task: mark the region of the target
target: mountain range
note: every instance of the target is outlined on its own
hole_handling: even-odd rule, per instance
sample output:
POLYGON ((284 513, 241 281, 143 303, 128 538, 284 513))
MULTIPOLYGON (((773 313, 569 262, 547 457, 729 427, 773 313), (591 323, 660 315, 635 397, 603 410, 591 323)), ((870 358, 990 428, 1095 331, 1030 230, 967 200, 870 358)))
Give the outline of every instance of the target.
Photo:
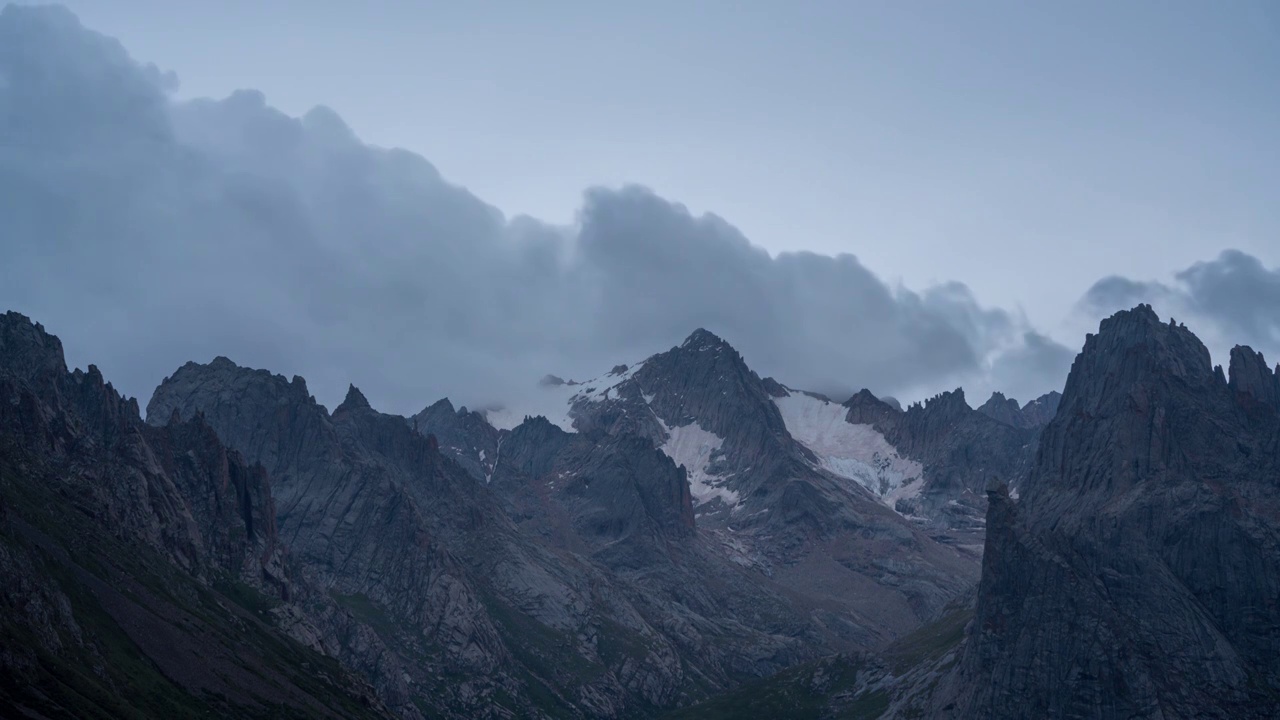
POLYGON ((344 717, 460 718, 790 717, 1271 717, 1280 703, 1280 374, 1249 348, 1234 349, 1225 373, 1186 327, 1163 322, 1145 305, 1107 319, 1078 356, 1063 390, 1021 404, 998 393, 974 410, 960 388, 905 407, 863 389, 843 402, 758 376, 736 350, 709 330, 697 329, 680 345, 582 381, 548 375, 523 406, 468 409, 440 399, 409 418, 378 412, 355 386, 332 412, 315 401, 303 379, 240 366, 226 357, 181 366, 158 386, 145 409, 118 394, 97 369, 68 371, 59 339, 17 312, 0 316, 0 632, 1 703, 26 717, 344 717))

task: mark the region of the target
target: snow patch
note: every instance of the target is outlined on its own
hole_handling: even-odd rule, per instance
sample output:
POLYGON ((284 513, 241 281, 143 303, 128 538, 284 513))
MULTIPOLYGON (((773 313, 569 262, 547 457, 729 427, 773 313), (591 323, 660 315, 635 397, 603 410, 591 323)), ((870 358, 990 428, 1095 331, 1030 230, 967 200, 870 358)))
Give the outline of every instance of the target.
POLYGON ((611 373, 579 384, 575 386, 565 386, 577 388, 579 392, 573 394, 569 399, 570 404, 581 402, 599 402, 610 399, 610 392, 634 376, 645 363, 640 362, 628 366, 626 371, 615 374, 611 373))
POLYGON ((872 425, 848 423, 845 419, 847 410, 840 404, 794 391, 788 396, 774 399, 789 433, 817 456, 820 466, 838 476, 854 480, 893 507, 898 499, 916 497, 923 484, 923 468, 920 463, 900 456, 895 448, 872 425))
MULTIPOLYGON (((501 453, 501 446, 504 438, 500 436, 497 441, 496 452, 493 464, 487 469, 490 471, 485 474, 485 483, 489 484, 491 481, 493 473, 497 468, 501 453)), ((481 451, 482 455, 483 460, 483 451, 481 451)))
POLYGON ((718 498, 730 507, 736 506, 739 498, 737 492, 723 486, 725 478, 708 472, 712 454, 720 449, 724 441, 722 437, 704 429, 695 422, 681 427, 669 428, 663 425, 669 437, 660 448, 674 463, 685 467, 695 505, 702 505, 718 498))

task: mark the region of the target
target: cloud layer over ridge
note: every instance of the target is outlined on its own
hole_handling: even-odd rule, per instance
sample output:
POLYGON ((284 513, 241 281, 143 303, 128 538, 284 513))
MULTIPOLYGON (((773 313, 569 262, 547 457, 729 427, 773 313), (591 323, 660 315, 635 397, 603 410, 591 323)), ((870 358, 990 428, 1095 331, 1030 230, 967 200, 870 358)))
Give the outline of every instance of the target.
MULTIPOLYGON (((790 384, 837 394, 863 387, 905 398, 965 384, 973 401, 995 387, 1023 400, 1061 385, 1074 354, 1012 312, 980 305, 966 286, 955 281, 918 291, 886 283, 851 255, 769 254, 717 216, 697 216, 641 187, 588 189, 573 227, 555 227, 527 217, 511 218, 443 178, 428 161, 409 152, 367 146, 333 111, 319 106, 299 119, 277 112, 258 91, 242 90, 222 100, 175 101, 176 77, 133 60, 117 42, 86 29, 65 9, 8 6, 0 15, 0 246, 0 307, 25 311, 63 337, 73 364, 97 363, 126 393, 146 397, 160 379, 184 362, 226 355, 242 364, 305 376, 321 401, 332 405, 352 381, 381 409, 408 414, 443 395, 474 405, 518 397, 547 372, 581 378, 677 344, 694 328, 707 327, 735 345, 755 369, 790 384)), ((1267 320, 1227 310, 1235 302, 1226 289, 1197 295, 1196 306, 1226 322, 1265 328, 1267 320)), ((1089 307, 1108 305, 1127 285, 1110 278, 1089 292, 1089 307)), ((1216 265, 1178 276, 1186 288, 1214 286, 1216 265)), ((1183 290, 1145 285, 1143 293, 1183 290)))

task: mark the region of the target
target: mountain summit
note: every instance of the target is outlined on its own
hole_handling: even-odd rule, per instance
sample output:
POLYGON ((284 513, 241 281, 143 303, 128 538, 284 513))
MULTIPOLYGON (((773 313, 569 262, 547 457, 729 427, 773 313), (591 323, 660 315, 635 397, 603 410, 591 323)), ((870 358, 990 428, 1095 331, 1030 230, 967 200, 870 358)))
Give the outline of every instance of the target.
POLYGON ((1058 717, 1274 717, 1280 698, 1280 512, 1280 411, 1271 399, 1278 380, 1254 351, 1239 347, 1231 353, 1230 382, 1211 363, 1206 347, 1183 325, 1161 322, 1150 306, 1142 305, 1104 320, 1075 361, 1057 415, 1045 431, 1038 458, 1017 503, 999 487, 992 489, 982 579, 974 622, 954 683, 953 716, 1003 718, 1058 717))

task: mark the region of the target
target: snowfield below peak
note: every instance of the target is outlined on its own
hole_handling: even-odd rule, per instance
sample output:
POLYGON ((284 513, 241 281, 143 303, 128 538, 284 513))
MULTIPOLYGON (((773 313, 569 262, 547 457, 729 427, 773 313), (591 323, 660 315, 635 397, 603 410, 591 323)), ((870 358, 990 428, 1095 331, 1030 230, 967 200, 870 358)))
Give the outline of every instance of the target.
MULTIPOLYGON (((524 418, 540 415, 567 432, 576 432, 574 408, 615 399, 617 388, 631 379, 645 363, 640 362, 629 366, 622 366, 597 378, 581 382, 569 381, 545 382, 520 405, 484 410, 486 420, 498 430, 512 430, 523 422, 524 418)), ((721 448, 724 438, 704 429, 696 422, 677 427, 670 427, 655 412, 654 416, 667 439, 657 448, 678 464, 685 467, 695 506, 703 506, 717 499, 730 508, 735 508, 740 500, 737 492, 723 485, 728 477, 708 472, 714 454, 721 448)), ((648 406, 656 396, 642 395, 647 412, 654 412, 648 406)), ((714 349, 708 345, 697 350, 714 349)))
POLYGON ((669 437, 659 449, 677 465, 683 465, 687 472, 691 495, 695 501, 695 506, 703 505, 717 498, 731 508, 738 504, 738 493, 722 485, 724 478, 709 473, 708 468, 712 461, 712 455, 722 446, 724 439, 702 428, 696 422, 684 426, 672 428, 663 425, 669 437))
POLYGON ((898 499, 916 496, 923 483, 923 468, 920 463, 900 456, 896 449, 871 425, 849 423, 845 419, 848 410, 840 404, 792 390, 788 396, 774 399, 789 433, 818 457, 820 467, 836 475, 853 480, 870 491, 892 508, 898 499))

